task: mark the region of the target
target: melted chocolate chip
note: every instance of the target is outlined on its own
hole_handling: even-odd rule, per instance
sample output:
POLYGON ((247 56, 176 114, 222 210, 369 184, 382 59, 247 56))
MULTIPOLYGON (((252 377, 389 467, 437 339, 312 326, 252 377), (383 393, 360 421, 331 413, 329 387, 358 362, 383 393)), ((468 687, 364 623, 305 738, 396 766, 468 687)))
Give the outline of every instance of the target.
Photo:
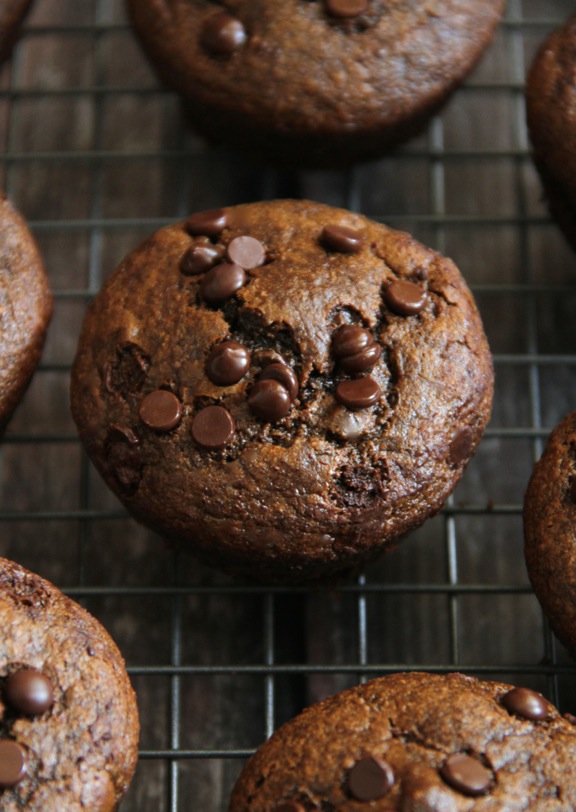
POLYGON ((227 247, 227 256, 230 262, 237 264, 245 270, 253 269, 263 264, 266 257, 265 249, 262 243, 258 240, 249 236, 240 236, 233 239, 227 247))
POLYGON ((326 249, 343 253, 355 253, 361 250, 364 241, 362 235, 357 231, 347 227, 333 224, 324 227, 321 233, 320 241, 326 249))
POLYGON ((31 716, 40 715, 52 707, 54 700, 54 693, 51 681, 43 674, 33 669, 23 668, 11 674, 5 683, 4 690, 6 701, 12 708, 20 713, 31 716))
POLYGON ((371 757, 366 757, 359 760, 350 771, 348 778, 348 789, 354 798, 361 801, 367 801, 376 800, 385 796, 393 786, 395 778, 393 768, 385 761, 371 757))
POLYGON ((209 450, 221 449, 230 443, 234 436, 235 430, 235 424, 232 415, 223 407, 216 405, 210 405, 197 412, 192 423, 192 435, 195 441, 202 447, 209 450))
POLYGON ((427 299, 427 292, 420 286, 406 280, 399 279, 392 282, 385 291, 384 297, 389 307, 397 314, 406 316, 418 314, 425 306, 427 299))
POLYGON ((137 445, 139 441, 137 436, 133 430, 130 427, 117 424, 112 424, 107 435, 106 442, 107 445, 117 442, 123 442, 132 445, 137 445))
POLYGON ((202 235, 210 237, 215 237, 219 236, 228 223, 228 217, 227 212, 223 209, 215 209, 196 213, 190 216, 184 224, 185 230, 192 235, 202 235))
POLYGON ((259 380, 263 380, 274 379, 284 386, 288 391, 291 401, 295 399, 299 390, 299 384, 297 376, 291 368, 284 364, 279 362, 274 362, 265 367, 259 377, 259 380))
POLYGON ((9 788, 17 785, 25 776, 27 772, 27 753, 24 747, 14 740, 10 739, 0 739, 0 788, 9 788))
POLYGON ((336 388, 335 396, 338 401, 351 411, 368 408, 376 403, 380 397, 381 391, 379 386, 375 380, 369 376, 367 376, 357 379, 341 381, 336 388))
POLYGON ((381 347, 374 340, 371 334, 365 329, 356 325, 343 325, 334 332, 332 339, 332 353, 339 365, 345 372, 354 373, 365 372, 372 368, 378 360, 381 354, 381 347))
POLYGON ((462 427, 452 439, 449 450, 449 460, 453 465, 458 465, 467 460, 471 455, 474 437, 472 429, 468 427, 462 427))
POLYGON ((159 389, 146 395, 140 404, 139 415, 142 422, 150 428, 159 431, 169 431, 177 426, 180 422, 182 415, 182 408, 178 397, 171 392, 163 389, 159 389))
POLYGON ((238 265, 231 263, 222 263, 209 270, 203 278, 200 287, 202 297, 208 304, 218 304, 228 299, 236 293, 246 283, 246 275, 244 270, 238 265))
POLYGON ((248 397, 248 405, 256 416, 267 422, 276 422, 287 415, 290 411, 291 401, 289 391, 278 381, 271 378, 257 381, 252 388, 248 397))
POLYGON ((216 264, 222 260, 224 254, 223 249, 219 246, 197 244, 190 247, 183 256, 180 265, 180 270, 182 274, 189 276, 199 275, 206 272, 216 264))
POLYGON ((150 359, 140 347, 133 343, 128 342, 117 345, 114 359, 107 364, 104 371, 104 382, 108 391, 125 396, 139 391, 143 384, 150 366, 150 359))
POLYGON ((205 22, 202 31, 202 43, 212 54, 224 56, 230 56, 239 49, 246 43, 247 37, 246 31, 241 21, 223 12, 212 15, 205 22))
POLYGON ((448 757, 440 769, 440 775, 447 784, 464 795, 474 797, 481 796, 487 792, 492 782, 492 776, 489 770, 477 759, 463 753, 457 753, 448 757))
POLYGON ((250 367, 251 360, 249 351, 242 345, 233 341, 225 341, 213 347, 207 358, 205 368, 208 378, 218 386, 229 386, 238 382, 247 372, 250 367))
POLYGON ((368 0, 325 0, 327 10, 332 15, 340 17, 354 17, 366 11, 368 7, 368 0))
POLYGON ((550 711, 550 706, 546 699, 538 692, 522 687, 517 687, 502 696, 501 703, 512 714, 521 718, 532 721, 540 721, 546 718, 550 711))

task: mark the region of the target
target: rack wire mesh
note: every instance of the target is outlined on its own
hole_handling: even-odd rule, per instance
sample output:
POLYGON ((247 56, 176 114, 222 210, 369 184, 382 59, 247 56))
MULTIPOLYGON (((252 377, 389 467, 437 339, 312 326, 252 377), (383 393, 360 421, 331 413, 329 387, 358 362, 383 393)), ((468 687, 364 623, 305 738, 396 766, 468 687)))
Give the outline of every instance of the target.
POLYGON ((182 125, 176 97, 159 86, 137 46, 119 0, 37 0, 12 59, 0 72, 0 165, 5 189, 28 220, 45 258, 55 296, 55 313, 41 365, 0 450, 0 551, 45 576, 81 602, 107 626, 124 653, 138 696, 142 720, 140 764, 122 809, 225 811, 231 786, 246 757, 282 722, 316 699, 373 676, 405 669, 463 672, 528 685, 544 692, 564 710, 576 710, 574 664, 550 633, 527 581, 522 554, 521 506, 527 480, 548 432, 576 401, 575 260, 543 206, 525 131, 523 89, 526 69, 542 37, 573 11, 570 0, 509 0, 505 20, 483 63, 423 136, 389 157, 342 173, 325 171, 284 174, 221 148, 208 148, 182 125), (134 523, 100 482, 80 448, 68 409, 69 371, 85 306, 121 257, 153 229, 198 209, 281 196, 302 196, 344 206, 406 230, 454 258, 475 292, 495 357, 496 393, 493 417, 480 450, 444 510, 356 580, 332 589, 270 588, 233 581, 167 549, 159 538, 134 523))

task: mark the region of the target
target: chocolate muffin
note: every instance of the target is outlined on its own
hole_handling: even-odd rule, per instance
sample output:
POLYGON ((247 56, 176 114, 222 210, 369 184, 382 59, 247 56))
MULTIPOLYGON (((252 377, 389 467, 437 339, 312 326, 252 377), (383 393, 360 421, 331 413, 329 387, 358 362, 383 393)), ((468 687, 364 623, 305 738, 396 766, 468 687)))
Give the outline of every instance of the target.
POLYGON ((537 53, 528 75, 526 90, 527 118, 535 165, 539 173, 550 212, 560 226, 571 245, 576 249, 576 14, 561 27, 548 36, 537 53))
POLYGON ((204 0, 126 0, 131 20, 145 51, 163 80, 183 97, 192 125, 213 142, 233 143, 270 158, 305 165, 340 165, 377 156, 420 131, 475 65, 492 38, 504 8, 504 0, 394 0, 227 0, 221 3, 204 0))
POLYGON ((556 636, 576 655, 576 411, 563 419, 550 435, 542 457, 536 464, 525 495, 524 514, 525 556, 530 581, 556 636))
POLYGON ((3 631, 0 643, 0 806, 3 812, 82 812, 113 812, 126 792, 136 764, 139 727, 135 697, 119 651, 103 627, 83 609, 42 578, 5 559, 0 559, 0 624, 3 631))
POLYGON ((32 4, 32 0, 0 0, 0 61, 4 60, 9 56, 11 49, 18 34, 19 28, 25 16, 32 4))
POLYGON ((72 412, 89 454, 103 477, 136 518, 215 565, 251 577, 295 581, 320 578, 351 569, 381 553, 439 509, 461 476, 481 437, 490 412, 493 383, 491 358, 474 301, 454 263, 402 233, 347 211, 307 201, 286 200, 249 204, 199 213, 155 233, 123 261, 92 304, 85 320, 72 373, 72 412))
POLYGON ((576 788, 572 769, 576 754, 576 728, 536 691, 495 682, 481 681, 461 674, 435 675, 415 672, 397 674, 371 681, 318 703, 281 727, 247 763, 232 793, 229 812, 308 812, 313 809, 358 812, 365 809, 408 812, 476 812, 502 810, 509 812, 568 812, 576 808, 576 788))
POLYGON ((5 197, 0 197, 0 430, 2 430, 25 391, 39 360, 52 310, 52 302, 42 262, 34 241, 24 221, 5 197))

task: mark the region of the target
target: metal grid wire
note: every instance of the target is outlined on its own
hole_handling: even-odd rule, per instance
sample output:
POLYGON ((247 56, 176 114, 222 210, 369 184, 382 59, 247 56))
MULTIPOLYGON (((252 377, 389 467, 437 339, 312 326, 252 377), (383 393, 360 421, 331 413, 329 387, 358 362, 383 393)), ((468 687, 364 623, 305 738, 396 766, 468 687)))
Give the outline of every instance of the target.
POLYGON ((530 471, 551 428, 576 402, 576 345, 572 328, 576 306, 574 259, 542 205, 525 132, 523 89, 526 68, 541 38, 573 11, 568 0, 510 0, 502 28, 480 67, 423 136, 390 157, 346 172, 304 172, 294 175, 263 168, 225 149, 208 149, 182 126, 176 98, 158 85, 135 43, 119 0, 38 0, 10 64, 0 73, 1 164, 6 191, 27 218, 43 252, 55 295, 55 313, 43 361, 5 439, 0 456, 0 552, 49 578, 100 618, 121 646, 138 695, 142 721, 141 759, 123 810, 225 810, 231 787, 244 759, 280 724, 314 700, 370 677, 404 669, 465 672, 537 687, 565 710, 576 711, 574 666, 549 632, 527 582, 522 553, 521 502, 530 471), (494 354, 497 384, 494 414, 481 448, 443 511, 362 576, 335 589, 269 588, 235 582, 164 549, 161 541, 132 521, 98 479, 79 446, 68 408, 68 376, 84 308, 121 256, 152 230, 198 209, 279 196, 304 196, 353 209, 403 229, 454 257, 475 292, 494 354))

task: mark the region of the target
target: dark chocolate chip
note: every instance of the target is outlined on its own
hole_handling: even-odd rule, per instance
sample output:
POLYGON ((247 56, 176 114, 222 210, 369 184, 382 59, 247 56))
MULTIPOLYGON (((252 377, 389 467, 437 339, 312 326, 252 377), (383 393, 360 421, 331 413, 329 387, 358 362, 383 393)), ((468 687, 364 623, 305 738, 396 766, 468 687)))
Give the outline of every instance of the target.
POLYGON ((225 341, 213 347, 207 358, 205 368, 208 378, 218 386, 229 386, 238 382, 247 372, 250 367, 251 360, 249 351, 242 345, 234 341, 225 341))
POLYGON ((366 757, 359 760, 352 768, 348 777, 348 789, 354 798, 361 801, 367 801, 376 800, 385 796, 393 786, 395 778, 393 768, 383 760, 371 757, 366 757))
POLYGON ((52 683, 44 674, 33 669, 23 668, 11 674, 5 683, 4 690, 6 701, 12 708, 20 713, 32 716, 42 714, 53 706, 54 694, 52 683))
POLYGON ((474 438, 474 433, 470 427, 462 427, 456 434, 452 440, 449 449, 449 460, 453 465, 458 465, 466 461, 470 457, 472 450, 474 438))
POLYGON ((305 812, 305 808, 298 802, 289 801, 287 802, 282 802, 278 804, 274 807, 273 812, 305 812))
POLYGON ((263 380, 274 379, 283 385, 288 391, 291 401, 295 399, 299 390, 299 384, 297 376, 291 368, 284 364, 279 362, 274 362, 265 367, 259 376, 259 380, 263 380))
POLYGON ((117 424, 111 424, 106 440, 107 444, 118 442, 123 442, 132 445, 137 445, 139 441, 137 436, 133 430, 130 427, 117 424))
POLYGON ((14 740, 10 739, 0 739, 0 788, 9 788, 17 785, 25 776, 27 772, 27 753, 24 747, 14 740))
POLYGON ((244 270, 238 265, 231 263, 221 263, 207 272, 203 278, 200 287, 202 297, 208 304, 218 304, 228 299, 236 293, 246 283, 246 275, 244 270))
POLYGON ((183 256, 180 265, 180 270, 182 274, 189 276, 199 275, 207 271, 223 259, 224 254, 223 249, 219 246, 197 244, 190 247, 183 256))
POLYGON ((406 280, 394 280, 387 288, 384 295, 387 304, 397 314, 406 316, 418 314, 425 306, 427 299, 427 292, 420 286, 406 280))
POLYGON ((343 405, 351 411, 368 408, 376 403, 380 397, 381 391, 379 386, 375 380, 369 376, 367 376, 357 379, 341 381, 336 388, 336 399, 343 405))
POLYGON ((230 443, 234 436, 235 430, 235 425, 233 417, 224 407, 216 405, 210 405, 197 412, 192 423, 192 435, 195 441, 202 447, 209 450, 221 449, 230 443))
POLYGON ((228 217, 227 212, 223 209, 214 209, 200 212, 193 214, 185 221, 184 226, 185 230, 192 235, 204 235, 210 237, 214 237, 219 236, 228 223, 228 217))
POLYGON ((246 31, 241 21, 223 12, 210 16, 205 22, 202 31, 202 44, 213 54, 224 56, 230 56, 239 49, 246 43, 247 37, 246 31))
POLYGON ((330 14, 340 17, 354 17, 366 11, 368 7, 368 0, 325 0, 327 9, 330 14))
POLYGON ((246 270, 254 269, 264 263, 266 256, 265 248, 259 240, 250 236, 240 236, 233 239, 227 247, 227 256, 230 262, 237 264, 246 270))
POLYGON ((343 325, 334 332, 332 339, 332 353, 341 368, 345 371, 351 373, 365 372, 372 368, 378 360, 381 354, 381 347, 374 340, 369 331, 357 325, 343 325))
POLYGON ((145 396, 140 405, 139 414, 141 421, 150 428, 159 431, 169 431, 177 426, 180 422, 182 415, 182 409, 180 401, 177 396, 166 390, 160 389, 152 392, 145 396))
POLYGON ((448 757, 440 769, 440 775, 447 784, 464 795, 474 797, 481 796, 487 792, 492 782, 492 774, 478 759, 463 753, 457 753, 448 757))
POLYGON ((324 227, 321 233, 320 240, 322 244, 326 249, 343 253, 355 253, 361 250, 364 240, 361 234, 357 231, 345 226, 331 224, 324 227))
POLYGON ((546 718, 550 712, 550 706, 546 699, 538 692, 522 687, 517 687, 502 696, 501 702, 506 709, 512 714, 521 718, 532 721, 540 721, 546 718))
POLYGON ((248 402, 249 406, 255 415, 267 422, 276 422, 287 415, 290 411, 291 401, 289 392, 279 381, 272 379, 258 380, 252 388, 248 397, 248 402))

